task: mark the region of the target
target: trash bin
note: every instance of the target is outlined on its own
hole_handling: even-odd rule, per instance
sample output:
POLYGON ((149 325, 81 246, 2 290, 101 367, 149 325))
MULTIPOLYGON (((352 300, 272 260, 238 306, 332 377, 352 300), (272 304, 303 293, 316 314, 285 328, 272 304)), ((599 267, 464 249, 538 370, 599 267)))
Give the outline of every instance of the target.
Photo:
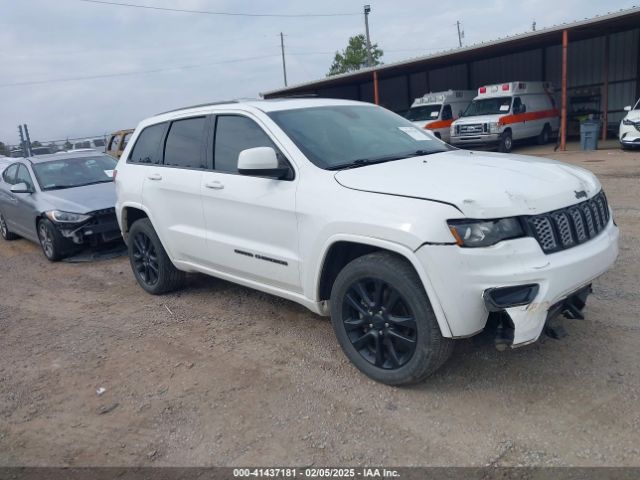
POLYGON ((580 125, 580 142, 582 150, 597 150, 600 124, 599 121, 591 120, 585 120, 580 125))

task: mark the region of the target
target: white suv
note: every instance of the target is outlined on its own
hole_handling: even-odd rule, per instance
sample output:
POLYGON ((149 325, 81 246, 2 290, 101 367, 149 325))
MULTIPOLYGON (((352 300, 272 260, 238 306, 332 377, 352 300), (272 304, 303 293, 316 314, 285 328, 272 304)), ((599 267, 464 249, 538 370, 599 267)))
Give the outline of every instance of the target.
POLYGON ((528 157, 457 150, 419 130, 403 118, 375 105, 350 101, 321 99, 283 99, 206 105, 161 114, 141 122, 119 161, 116 174, 117 214, 136 280, 148 293, 161 294, 181 287, 185 272, 202 272, 292 300, 321 315, 331 315, 334 331, 347 357, 363 372, 377 381, 395 385, 419 381, 440 367, 451 353, 454 338, 467 337, 482 331, 490 322, 499 325, 497 342, 517 347, 537 340, 549 320, 559 313, 579 318, 592 281, 612 265, 618 253, 618 231, 597 178, 587 170, 557 162, 528 157))

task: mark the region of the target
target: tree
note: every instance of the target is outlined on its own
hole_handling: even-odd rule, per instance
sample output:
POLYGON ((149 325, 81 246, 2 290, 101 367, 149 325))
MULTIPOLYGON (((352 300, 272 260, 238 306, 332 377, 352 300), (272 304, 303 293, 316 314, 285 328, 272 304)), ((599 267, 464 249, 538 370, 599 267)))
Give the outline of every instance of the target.
POLYGON ((34 147, 40 147, 42 146, 41 142, 40 142, 36 140, 36 141, 31 142, 31 146, 34 147))
POLYGON ((67 139, 64 144, 64 147, 63 145, 64 150, 68 150, 72 149, 73 145, 70 143, 68 139, 67 139))
MULTIPOLYGON (((336 52, 333 63, 327 76, 335 75, 348 72, 355 71, 367 66, 367 52, 365 35, 361 34, 349 38, 348 45, 342 52, 336 52)), ((379 65, 382 63, 380 60, 383 54, 382 50, 378 48, 377 44, 372 44, 371 49, 371 53, 373 65, 379 65)))

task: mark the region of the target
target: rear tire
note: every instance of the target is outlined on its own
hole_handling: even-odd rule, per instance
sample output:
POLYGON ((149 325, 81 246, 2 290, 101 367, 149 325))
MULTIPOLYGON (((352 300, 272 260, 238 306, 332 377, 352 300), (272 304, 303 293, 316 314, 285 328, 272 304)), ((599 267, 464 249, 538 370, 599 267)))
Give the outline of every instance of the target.
POLYGON ((0 234, 4 240, 8 241, 12 241, 17 239, 19 237, 8 229, 5 218, 2 213, 1 211, 0 214, 0 234))
POLYGON ((134 275, 140 286, 150 294, 159 295, 180 289, 184 285, 185 273, 177 269, 170 260, 158 236, 149 219, 145 218, 135 221, 130 229, 128 237, 128 250, 130 262, 134 275))
POLYGON ((373 380, 390 385, 401 385, 420 382, 437 370, 451 356, 454 340, 442 337, 436 318, 418 275, 405 260, 386 252, 376 252, 358 258, 346 265, 338 275, 333 285, 331 295, 331 317, 335 334, 345 354, 356 367, 373 380))
POLYGON ((511 131, 505 131, 501 136, 498 148, 499 152, 506 153, 510 153, 512 149, 513 143, 512 135, 511 131))
POLYGON ((549 125, 545 124, 541 133, 537 136, 536 140, 538 145, 543 145, 549 143, 551 134, 551 129, 549 125))

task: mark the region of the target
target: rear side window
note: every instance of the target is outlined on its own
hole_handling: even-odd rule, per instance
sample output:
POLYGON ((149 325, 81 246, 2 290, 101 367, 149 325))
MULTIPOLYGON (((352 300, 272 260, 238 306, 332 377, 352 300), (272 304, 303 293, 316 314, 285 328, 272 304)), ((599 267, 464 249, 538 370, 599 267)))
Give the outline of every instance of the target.
POLYGON ((246 117, 228 115, 230 116, 218 116, 216 120, 216 127, 214 153, 214 169, 217 171, 236 173, 239 153, 243 150, 256 147, 270 147, 278 150, 264 131, 252 120, 246 117))
POLYGON ((142 131, 137 140, 129 157, 129 162, 133 163, 154 164, 159 164, 161 159, 161 152, 159 148, 165 129, 165 124, 161 123, 147 127, 142 131))
POLYGON ((3 178, 5 182, 11 185, 15 185, 15 178, 18 165, 19 164, 13 164, 6 169, 3 174, 3 178))
POLYGON ((108 150, 113 151, 117 151, 118 149, 118 145, 120 141, 120 135, 118 134, 119 135, 114 135, 111 139, 108 148, 108 150))
POLYGON ((205 168, 206 166, 203 161, 203 148, 206 119, 205 117, 196 117, 172 122, 165 144, 164 161, 164 165, 188 168, 205 168))

